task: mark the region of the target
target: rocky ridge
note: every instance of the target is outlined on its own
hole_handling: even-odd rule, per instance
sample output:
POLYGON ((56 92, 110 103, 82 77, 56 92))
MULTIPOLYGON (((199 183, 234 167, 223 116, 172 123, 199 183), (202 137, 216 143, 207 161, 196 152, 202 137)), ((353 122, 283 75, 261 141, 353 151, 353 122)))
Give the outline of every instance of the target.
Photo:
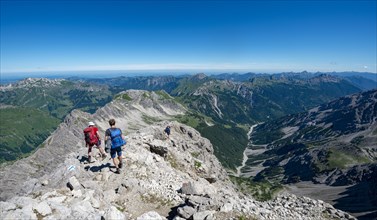
POLYGON ((9 84, 4 86, 0 86, 0 91, 9 90, 16 88, 22 88, 41 87, 47 87, 60 86, 62 82, 67 81, 63 79, 57 79, 37 78, 27 78, 25 79, 13 84, 9 84))
POLYGON ((241 217, 261 219, 279 219, 283 218, 298 219, 325 219, 329 217, 349 219, 354 218, 346 213, 335 209, 330 205, 318 200, 284 194, 269 202, 258 202, 246 195, 240 194, 229 180, 225 171, 213 154, 212 146, 208 140, 201 137, 197 131, 180 123, 164 121, 140 130, 128 136, 128 142, 124 150, 124 157, 125 167, 120 175, 114 174, 115 169, 107 159, 103 160, 98 159, 93 163, 87 163, 85 159, 86 149, 82 147, 66 156, 64 163, 60 164, 56 170, 39 178, 33 191, 23 196, 14 197, 4 202, 0 202, 1 214, 5 219, 21 218, 38 219, 91 219, 101 217, 105 219, 211 219, 229 219, 241 217), (172 134, 170 140, 166 139, 162 129, 168 124, 172 126, 172 134), (66 186, 67 182, 71 189, 66 186))
POLYGON ((321 201, 287 194, 280 195, 271 202, 259 202, 237 190, 214 155, 211 143, 192 128, 177 122, 161 121, 145 126, 141 112, 156 119, 160 117, 171 118, 174 114, 181 114, 185 111, 176 103, 157 94, 143 91, 127 91, 127 95, 112 102, 92 115, 79 111, 73 111, 53 134, 46 140, 45 145, 32 156, 1 170, 1 193, 0 212, 3 219, 92 219, 96 218, 107 219, 233 219, 241 218, 254 219, 326 219, 330 218, 355 219, 348 214, 335 209, 330 205, 321 201), (107 127, 106 120, 112 117, 118 121, 118 126, 127 130, 128 142, 123 150, 125 166, 120 174, 115 174, 111 161, 98 159, 93 163, 86 163, 86 150, 82 136, 82 130, 88 121, 93 120, 99 127, 102 134, 107 127), (169 124, 172 128, 171 139, 166 139, 163 130, 169 124))

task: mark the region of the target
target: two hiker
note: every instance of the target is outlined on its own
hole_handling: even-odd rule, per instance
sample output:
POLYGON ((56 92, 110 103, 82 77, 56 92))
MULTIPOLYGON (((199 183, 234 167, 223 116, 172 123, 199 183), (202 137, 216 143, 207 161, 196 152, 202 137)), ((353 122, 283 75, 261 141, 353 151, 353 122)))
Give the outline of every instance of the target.
MULTIPOLYGON (((116 168, 116 172, 115 173, 119 174, 121 169, 123 165, 122 160, 122 146, 126 144, 126 142, 121 130, 115 127, 115 120, 110 118, 109 122, 110 128, 106 130, 105 135, 105 143, 111 142, 110 154, 114 164, 116 168)), ((94 126, 94 122, 89 122, 89 126, 84 130, 86 145, 88 148, 88 159, 91 163, 91 155, 90 155, 93 146, 96 146, 99 150, 102 156, 102 158, 106 158, 106 154, 101 145, 101 141, 100 137, 98 133, 98 128, 94 126)))

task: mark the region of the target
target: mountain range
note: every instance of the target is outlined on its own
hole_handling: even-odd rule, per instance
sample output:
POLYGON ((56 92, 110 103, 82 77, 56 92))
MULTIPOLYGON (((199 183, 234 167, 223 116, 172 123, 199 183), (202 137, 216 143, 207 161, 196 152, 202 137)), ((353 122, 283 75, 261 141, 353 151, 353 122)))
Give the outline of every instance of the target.
MULTIPOLYGON (((16 176, 29 176, 31 181, 38 185, 44 175, 49 179, 48 175, 60 169, 61 163, 55 165, 50 157, 61 161, 66 160, 65 153, 77 152, 70 147, 80 145, 77 139, 67 141, 68 135, 82 136, 76 126, 86 127, 84 121, 95 120, 102 130, 107 127, 107 118, 112 117, 117 118, 126 132, 132 133, 162 120, 177 121, 192 127, 211 142, 213 150, 210 150, 231 175, 231 181, 243 192, 264 200, 274 198, 275 193, 282 190, 284 185, 293 188, 303 183, 327 185, 331 187, 349 187, 341 192, 348 196, 335 195, 335 198, 313 197, 333 203, 336 207, 366 219, 376 214, 375 186, 376 156, 375 152, 376 134, 376 95, 377 81, 357 75, 339 77, 333 74, 287 73, 269 75, 265 74, 247 74, 243 75, 227 74, 212 76, 201 74, 190 76, 123 77, 104 79, 29 79, 0 87, 1 113, 1 139, 1 161, 11 161, 3 164, 2 175, 10 178, 2 180, 3 189, 2 194, 3 199, 15 194, 29 194, 36 189, 23 184, 16 176), (63 141, 65 146, 57 151, 61 156, 51 154, 49 146, 58 146, 63 141), (12 163, 24 168, 14 173, 12 163), (348 205, 355 200, 362 200, 356 206, 348 205), (14 159, 31 155, 29 157, 15 162, 14 159), (64 139, 55 133, 64 132, 64 139), (47 160, 50 167, 45 167, 43 160, 47 160), (132 89, 145 89, 140 91, 132 89)), ((50 185, 54 187, 62 187, 55 184, 50 185)), ((295 194, 304 192, 299 190, 295 194)))
POLYGON ((255 175, 254 180, 269 179, 286 184, 306 181, 333 186, 353 186, 344 193, 350 197, 344 201, 340 198, 335 206, 353 212, 357 209, 361 212, 365 212, 375 216, 377 208, 377 190, 376 186, 377 168, 377 89, 365 92, 343 97, 305 112, 286 116, 257 126, 253 131, 250 137, 251 142, 250 146, 251 152, 246 162, 247 166, 242 168, 247 177, 257 166, 260 171, 255 175), (350 198, 356 207, 349 206, 350 198), (356 201, 365 204, 358 207, 356 201), (360 192, 355 195, 355 191, 360 192))
POLYGON ((92 114, 76 110, 70 113, 53 133, 33 155, 1 169, 0 214, 6 219, 91 219, 95 218, 108 219, 268 219, 323 219, 334 218, 355 219, 352 215, 337 209, 325 202, 304 197, 300 197, 287 193, 282 193, 270 201, 257 201, 250 195, 238 190, 229 178, 227 173, 213 153, 214 149, 208 139, 201 137, 200 133, 191 127, 174 121, 175 117, 185 114, 187 110, 180 104, 168 96, 152 92, 137 90, 131 90, 121 93, 112 101, 92 114), (87 163, 87 151, 82 136, 82 129, 86 126, 88 121, 94 121, 102 135, 107 127, 107 118, 115 118, 118 127, 124 129, 127 136, 127 144, 123 150, 125 166, 120 174, 115 174, 111 161, 107 159, 102 160, 97 154, 93 163, 87 163), (172 127, 169 139, 165 136, 163 130, 168 124, 172 127), (151 123, 152 119, 157 121, 151 123))
MULTIPOLYGON (((287 114, 300 112, 329 101, 335 98, 361 91, 359 87, 343 79, 326 75, 313 76, 312 78, 292 77, 288 79, 279 77, 268 77, 260 75, 244 82, 239 82, 227 80, 220 80, 201 74, 191 76, 121 77, 105 79, 79 79, 69 80, 33 79, 29 78, 19 82, 1 87, 0 92, 0 100, 3 105, 8 105, 32 108, 40 110, 61 121, 64 116, 74 109, 80 109, 92 113, 99 107, 104 105, 114 98, 119 92, 129 89, 164 90, 190 109, 189 113, 180 120, 196 128, 214 144, 216 154, 224 165, 232 169, 241 164, 243 150, 247 144, 247 137, 248 127, 252 124, 278 118, 287 114)), ((19 150, 14 150, 11 154, 7 154, 2 160, 12 160, 23 155, 19 150)), ((34 150, 41 142, 39 141, 25 147, 34 150)), ((15 125, 5 123, 4 127, 11 127, 15 125)), ((33 136, 37 133, 31 132, 27 134, 33 136)), ((25 140, 24 136, 20 138, 25 140)))

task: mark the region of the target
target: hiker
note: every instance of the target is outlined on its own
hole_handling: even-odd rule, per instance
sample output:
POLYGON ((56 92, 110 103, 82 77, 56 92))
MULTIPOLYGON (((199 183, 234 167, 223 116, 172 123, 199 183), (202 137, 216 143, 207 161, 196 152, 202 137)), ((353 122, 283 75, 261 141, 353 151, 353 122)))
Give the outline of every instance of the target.
POLYGON ((91 160, 91 154, 93 146, 94 146, 99 149, 102 159, 106 158, 106 154, 101 146, 101 141, 100 136, 98 132, 98 129, 93 122, 89 122, 88 125, 88 127, 84 129, 84 133, 85 137, 86 147, 88 147, 88 161, 90 164, 91 160))
POLYGON ((115 127, 115 120, 110 118, 109 122, 110 128, 106 130, 105 135, 105 142, 107 142, 107 140, 111 140, 111 145, 110 154, 114 164, 116 168, 116 172, 114 173, 120 174, 120 169, 121 169, 123 165, 122 158, 122 146, 126 144, 126 142, 124 138, 120 129, 115 127), (118 158, 118 164, 116 160, 116 159, 116 155, 118 158))
POLYGON ((170 133, 170 126, 169 125, 165 128, 164 132, 166 133, 168 139, 169 139, 170 133))

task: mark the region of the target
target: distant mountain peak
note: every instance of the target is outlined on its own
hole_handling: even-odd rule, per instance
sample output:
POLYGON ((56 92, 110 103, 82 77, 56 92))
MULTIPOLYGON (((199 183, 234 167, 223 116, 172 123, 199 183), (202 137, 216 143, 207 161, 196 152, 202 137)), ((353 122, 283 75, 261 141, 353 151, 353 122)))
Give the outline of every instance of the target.
POLYGON ((61 82, 65 81, 65 79, 56 79, 38 78, 25 78, 25 79, 20 81, 13 85, 16 87, 36 87, 43 86, 41 87, 52 86, 61 85, 61 82))
POLYGON ((192 79, 196 79, 201 80, 208 77, 206 74, 202 73, 197 73, 199 74, 196 74, 191 77, 192 79))
POLYGON ((308 80, 313 83, 326 82, 340 82, 342 79, 336 76, 324 73, 321 74, 310 79, 308 80))

